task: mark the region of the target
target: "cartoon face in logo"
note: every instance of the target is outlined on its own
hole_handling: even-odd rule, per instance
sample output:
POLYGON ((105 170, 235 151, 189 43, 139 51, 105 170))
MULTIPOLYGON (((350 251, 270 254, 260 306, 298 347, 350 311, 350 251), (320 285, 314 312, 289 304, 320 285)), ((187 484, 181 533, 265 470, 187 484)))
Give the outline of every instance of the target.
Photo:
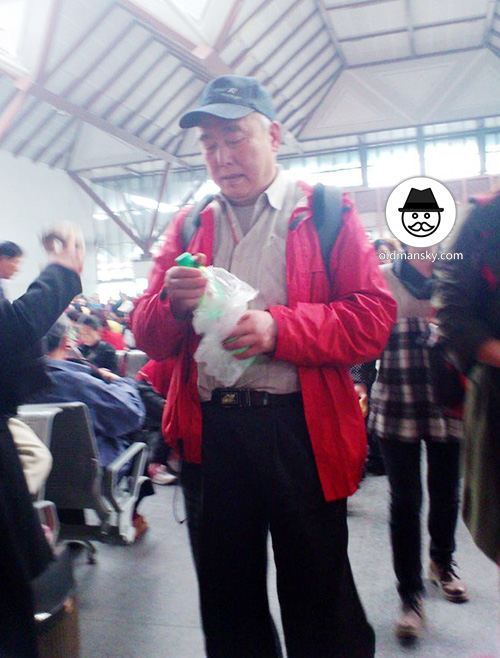
POLYGON ((416 237, 427 237, 436 231, 439 226, 441 218, 441 213, 439 212, 426 210, 424 211, 414 211, 402 212, 402 220, 404 228, 412 235, 416 237))
POLYGON ((439 208, 431 188, 420 190, 412 187, 403 208, 399 208, 401 215, 403 225, 406 231, 413 236, 425 238, 433 234, 439 227, 441 220, 441 214, 443 208, 439 208))

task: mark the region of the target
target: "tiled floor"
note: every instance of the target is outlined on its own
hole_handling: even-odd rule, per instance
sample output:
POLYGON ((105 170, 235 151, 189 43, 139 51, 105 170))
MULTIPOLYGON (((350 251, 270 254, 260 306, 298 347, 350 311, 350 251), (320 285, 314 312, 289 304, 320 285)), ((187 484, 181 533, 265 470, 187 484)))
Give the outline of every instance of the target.
MULTIPOLYGON (((186 527, 175 522, 173 510, 183 518, 183 497, 178 487, 157 487, 157 495, 145 501, 142 510, 150 523, 150 531, 134 546, 114 546, 99 544, 98 563, 92 566, 79 559, 76 572, 79 587, 82 642, 82 658, 204 658, 203 639, 200 627, 196 583, 189 550, 186 527)), ((459 526, 457 560, 469 585, 471 601, 462 605, 449 603, 440 597, 435 587, 428 583, 426 604, 427 633, 415 646, 401 646, 392 634, 392 625, 398 604, 392 571, 387 524, 387 482, 385 477, 367 477, 360 491, 349 501, 350 551, 354 573, 362 599, 377 636, 377 658, 408 656, 415 658, 497 658, 499 654, 499 597, 497 569, 474 546, 463 524, 459 526)), ((272 593, 271 600, 275 618, 280 619, 276 596, 272 593)), ((270 569, 271 589, 274 576, 270 569)))

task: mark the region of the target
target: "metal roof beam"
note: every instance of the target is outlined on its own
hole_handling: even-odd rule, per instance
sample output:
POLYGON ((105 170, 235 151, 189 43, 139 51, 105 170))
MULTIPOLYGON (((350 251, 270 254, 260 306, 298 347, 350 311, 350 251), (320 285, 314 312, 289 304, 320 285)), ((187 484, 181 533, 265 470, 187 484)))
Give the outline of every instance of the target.
POLYGON ((483 44, 486 45, 488 43, 491 31, 496 18, 498 18, 497 7, 498 9, 500 2, 497 0, 493 3, 489 3, 487 12, 486 23, 483 38, 483 44))
POLYGON ((147 69, 146 71, 141 71, 135 81, 128 86, 125 92, 121 96, 111 103, 111 105, 101 114, 102 118, 107 119, 125 100, 131 96, 140 85, 152 72, 156 68, 169 56, 169 52, 162 52, 147 69))
POLYGON ((413 10, 412 12, 411 0, 405 0, 405 10, 407 29, 409 45, 409 49, 412 56, 414 56, 417 54, 415 44, 414 31, 413 10))
POLYGON ((271 32, 291 13, 295 10, 295 8, 304 2, 304 0, 294 0, 281 15, 270 24, 264 31, 260 33, 258 37, 251 45, 244 48, 236 58, 230 64, 230 68, 233 69, 237 67, 254 48, 271 32))
MULTIPOLYGON (((286 88, 306 69, 317 59, 323 50, 323 46, 314 52, 312 56, 307 59, 304 63, 297 71, 293 71, 292 75, 287 80, 273 96, 283 93, 286 88)), ((328 66, 338 59, 338 55, 334 54, 318 71, 314 71, 314 78, 310 78, 306 83, 302 89, 306 87, 328 66)), ((284 100, 275 108, 278 113, 291 99, 284 100)))
MULTIPOLYGON (((428 29, 444 27, 455 25, 461 25, 486 20, 486 15, 478 15, 464 19, 457 19, 449 21, 444 21, 422 24, 413 26, 413 32, 428 29)), ((348 37, 339 38, 339 43, 344 43, 357 42, 369 39, 382 37, 405 33, 409 30, 406 27, 402 28, 397 28, 389 30, 385 30, 348 37)))
MULTIPOLYGON (((168 99, 163 105, 155 114, 153 118, 147 122, 149 126, 164 112, 170 103, 172 99, 168 99)), ((167 126, 162 126, 154 133, 150 139, 151 143, 156 143, 164 132, 167 130, 167 126)), ((190 87, 193 80, 189 78, 178 90, 178 94, 182 93, 186 89, 190 87)))
MULTIPOLYGON (((29 143, 51 120, 52 116, 50 114, 37 123, 28 135, 21 141, 13 152, 16 156, 20 155, 29 143)), ((60 92, 61 97, 71 94, 88 76, 96 68, 96 62, 94 59, 80 76, 76 78, 60 92)), ((99 62, 105 59, 113 50, 126 36, 134 26, 132 20, 107 46, 103 53, 100 54, 98 60, 99 62)), ((35 106, 33 106, 23 114, 24 119, 33 111, 35 106)))
POLYGON ((26 79, 22 82, 23 88, 18 88, 10 100, 5 108, 4 108, 0 117, 0 144, 2 143, 9 133, 10 128, 19 115, 27 97, 29 94, 29 90, 28 92, 30 82, 26 79))
POLYGON ((170 153, 135 136, 107 121, 76 105, 67 99, 59 96, 39 85, 35 83, 29 88, 29 93, 38 99, 51 105, 57 110, 64 112, 81 120, 103 131, 120 140, 146 152, 161 160, 168 161, 190 169, 190 165, 170 153))
POLYGON ((454 49, 446 51, 440 51, 436 52, 419 54, 414 56, 407 56, 399 58, 395 58, 370 62, 367 62, 348 66, 349 70, 352 70, 370 67, 407 61, 413 61, 421 59, 426 59, 432 57, 436 57, 446 55, 450 55, 465 52, 473 52, 484 48, 483 44, 476 46, 472 46, 454 49))
POLYGON ((357 2, 347 2, 331 6, 325 5, 325 9, 328 11, 332 11, 342 9, 349 9, 362 7, 367 6, 373 7, 379 4, 384 4, 390 2, 398 2, 401 0, 361 0, 357 2))
POLYGON ((154 41, 153 37, 149 37, 133 51, 131 53, 117 70, 113 72, 110 78, 105 82, 100 84, 99 88, 95 91, 83 105, 84 109, 89 109, 105 92, 109 91, 110 88, 134 62, 144 52, 145 52, 154 41))
POLYGON ((166 76, 163 77, 161 81, 156 84, 149 94, 142 99, 141 103, 128 114, 119 124, 121 128, 125 128, 127 125, 134 117, 139 115, 143 108, 147 106, 154 97, 163 89, 166 84, 182 67, 182 63, 177 63, 172 70, 169 71, 166 76))
POLYGON ((37 82, 40 84, 45 84, 63 64, 67 62, 70 58, 83 44, 105 20, 112 11, 114 7, 114 4, 109 4, 98 16, 87 29, 72 45, 53 67, 50 71, 45 71, 44 73, 37 82))
POLYGON ((50 147, 54 145, 57 141, 67 130, 74 125, 77 120, 75 117, 70 117, 60 128, 55 135, 51 135, 48 140, 46 144, 39 149, 35 155, 30 158, 35 162, 35 163, 39 161, 44 154, 48 151, 50 147))
MULTIPOLYGON (((316 78, 327 68, 332 65, 336 58, 334 56, 324 64, 315 74, 316 78)), ((302 107, 296 108, 287 114, 283 120, 284 123, 290 119, 291 117, 302 109, 302 107)), ((309 102, 314 96, 322 87, 324 85, 324 81, 320 81, 319 85, 309 96, 306 102, 309 102)), ((315 79, 313 78, 304 86, 302 90, 309 86, 315 79)), ((342 70, 342 67, 336 70, 339 75, 342 70)))
POLYGON ((73 154, 77 144, 79 140, 83 129, 84 123, 75 119, 76 127, 73 137, 69 146, 66 151, 58 153, 49 163, 49 167, 53 168, 58 164, 60 160, 65 159, 65 165, 62 167, 67 170, 71 168, 70 165, 73 154))
MULTIPOLYGON (((28 94, 28 88, 31 83, 26 78, 17 84, 18 89, 7 105, 4 109, 0 118, 0 145, 8 135, 10 127, 18 117, 21 111, 28 94)), ((50 10, 50 14, 42 45, 35 75, 36 80, 41 79, 44 75, 47 61, 53 41, 56 25, 60 15, 61 6, 62 0, 53 0, 50 10)))
MULTIPOLYGON (((141 125, 135 132, 136 135, 139 136, 149 127, 153 124, 158 117, 165 111, 173 99, 169 96, 162 105, 155 111, 153 115, 144 121, 141 125)), ((191 76, 176 90, 176 94, 181 94, 184 90, 190 86, 193 81, 193 77, 191 76)), ((155 134, 150 141, 155 142, 158 137, 165 129, 165 127, 161 127, 155 134)))
POLYGON ((171 166, 171 163, 167 163, 164 170, 160 187, 157 203, 152 219, 148 237, 146 241, 146 247, 149 253, 156 239, 154 235, 158 222, 159 210, 161 203, 166 187, 171 166))
MULTIPOLYGON (((105 92, 116 78, 120 77, 133 62, 139 56, 154 42, 154 38, 151 36, 137 48, 131 54, 114 74, 108 82, 102 85, 86 102, 82 108, 89 109, 92 104, 105 92)), ((68 123, 60 129, 55 137, 51 138, 51 142, 37 152, 34 159, 35 163, 46 152, 52 143, 60 137, 74 124, 74 120, 68 123)), ((62 152, 50 163, 53 167, 66 153, 62 152)), ((161 57, 157 59, 155 63, 166 56, 164 52, 161 57)), ((127 96, 130 92, 130 87, 127 91, 127 96)))
POLYGON ((116 0, 123 9, 132 15, 135 19, 154 33, 160 39, 169 45, 173 54, 180 59, 186 67, 190 69, 206 82, 216 76, 229 73, 227 65, 209 45, 204 43, 194 43, 168 26, 164 23, 136 5, 132 0, 116 0))
POLYGON ((226 40, 228 44, 236 35, 238 33, 260 13, 261 13, 264 8, 269 4, 268 0, 263 0, 254 10, 229 36, 226 40))
POLYGON ((224 24, 216 40, 214 46, 214 50, 218 53, 223 50, 228 40, 229 35, 234 24, 236 20, 241 7, 245 0, 234 0, 234 1, 224 23, 224 24))
POLYGON ((321 20, 327 31, 331 45, 332 45, 334 52, 340 59, 343 67, 347 66, 346 59, 338 40, 329 14, 326 8, 323 0, 315 0, 316 6, 320 16, 321 20))
MULTIPOLYGON (((278 43, 274 49, 260 62, 251 69, 248 73, 249 76, 254 76, 260 68, 264 68, 275 55, 282 49, 284 44, 288 42, 288 36, 286 39, 278 43)), ((303 22, 300 29, 303 29, 312 19, 316 17, 316 12, 314 9, 303 22)), ((324 30, 322 26, 315 34, 316 36, 324 30)), ((285 64, 285 66, 290 66, 291 57, 285 64)), ((312 41, 312 37, 307 41, 307 45, 308 44, 312 41)), ((303 49, 307 46, 303 44, 300 49, 303 49)))
POLYGON ((126 168, 127 166, 144 164, 156 161, 150 158, 144 159, 133 160, 125 162, 123 159, 118 162, 110 158, 110 160, 106 162, 89 167, 85 167, 77 169, 70 169, 79 175, 83 175, 88 174, 98 169, 114 168, 118 167, 122 167, 126 168))
POLYGON ((127 235, 132 239, 134 243, 138 245, 144 253, 147 253, 145 247, 146 247, 146 243, 136 236, 131 230, 107 205, 76 173, 72 171, 67 172, 70 177, 87 195, 91 197, 94 202, 102 208, 106 213, 124 232, 127 235))
POLYGON ((284 70, 290 66, 290 62, 296 57, 304 50, 305 51, 311 43, 313 43, 317 38, 323 31, 323 27, 321 26, 304 44, 300 44, 298 47, 291 55, 273 74, 268 76, 262 83, 265 86, 270 83, 273 78, 277 78, 280 73, 284 70))
POLYGON ((46 71, 46 66, 54 38, 56 28, 60 15, 62 3, 62 0, 52 0, 52 4, 50 10, 50 14, 48 24, 44 38, 43 44, 38 61, 37 70, 35 77, 36 82, 44 78, 46 71))

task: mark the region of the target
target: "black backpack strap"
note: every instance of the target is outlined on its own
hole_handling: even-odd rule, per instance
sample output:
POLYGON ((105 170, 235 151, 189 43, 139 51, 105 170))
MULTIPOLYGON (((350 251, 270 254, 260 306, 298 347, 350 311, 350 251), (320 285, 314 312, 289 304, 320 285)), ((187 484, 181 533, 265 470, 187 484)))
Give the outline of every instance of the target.
POLYGON ((191 208, 191 209, 184 219, 184 220, 181 232, 181 237, 184 248, 186 249, 189 243, 194 235, 200 224, 200 214, 208 204, 209 205, 214 198, 214 195, 207 195, 191 208))
POLYGON ((318 235, 322 256, 326 271, 329 273, 329 265, 330 255, 340 231, 342 227, 342 192, 337 188, 318 183, 313 187, 312 204, 312 213, 313 219, 318 235))

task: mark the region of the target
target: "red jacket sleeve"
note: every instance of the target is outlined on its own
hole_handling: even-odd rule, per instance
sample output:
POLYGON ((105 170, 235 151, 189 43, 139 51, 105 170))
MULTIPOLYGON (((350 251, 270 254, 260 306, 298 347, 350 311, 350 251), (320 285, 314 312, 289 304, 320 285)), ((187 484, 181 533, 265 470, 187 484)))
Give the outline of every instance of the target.
POLYGON ((135 303, 135 307, 132 313, 132 330, 134 334, 137 348, 143 350, 154 360, 162 360, 177 354, 182 341, 187 334, 189 325, 188 321, 176 319, 172 314, 168 297, 163 293, 165 273, 168 269, 175 265, 175 258, 184 251, 180 232, 185 215, 190 210, 186 209, 177 214, 166 231, 164 244, 160 253, 155 260, 146 291, 135 303))
POLYGON ((330 256, 330 278, 332 282, 332 301, 328 303, 299 302, 292 307, 278 306, 269 309, 277 325, 277 342, 274 358, 291 362, 299 366, 351 366, 377 358, 387 342, 391 328, 396 319, 397 306, 380 271, 374 249, 366 237, 364 228, 353 205, 345 198, 344 206, 348 207, 343 216, 343 226, 330 256))

